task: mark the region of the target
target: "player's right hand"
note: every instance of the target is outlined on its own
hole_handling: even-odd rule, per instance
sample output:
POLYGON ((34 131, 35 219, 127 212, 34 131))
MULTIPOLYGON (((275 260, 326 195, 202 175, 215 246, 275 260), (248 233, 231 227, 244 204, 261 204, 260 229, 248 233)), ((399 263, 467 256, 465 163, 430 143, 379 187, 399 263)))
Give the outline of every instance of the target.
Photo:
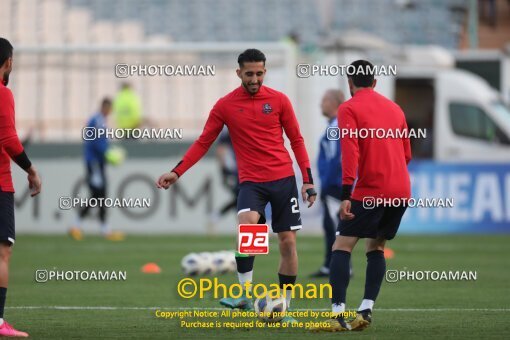
POLYGON ((175 172, 171 172, 169 173, 165 173, 159 177, 158 181, 156 183, 157 188, 162 188, 167 189, 178 180, 178 176, 175 172))
POLYGON ((351 220, 356 216, 352 213, 351 212, 351 201, 349 200, 342 200, 339 213, 341 221, 342 220, 351 220))
POLYGON ((42 184, 41 180, 36 170, 32 165, 28 170, 28 174, 27 179, 29 183, 29 188, 31 192, 31 197, 33 197, 40 193, 42 184))

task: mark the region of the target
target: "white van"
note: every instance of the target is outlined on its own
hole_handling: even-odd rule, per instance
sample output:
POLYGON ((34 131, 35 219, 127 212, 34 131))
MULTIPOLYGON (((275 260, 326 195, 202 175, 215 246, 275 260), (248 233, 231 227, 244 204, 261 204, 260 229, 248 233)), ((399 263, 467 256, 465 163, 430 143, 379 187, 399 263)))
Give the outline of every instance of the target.
POLYGON ((409 128, 427 128, 427 139, 413 139, 413 150, 414 158, 431 158, 435 160, 448 162, 473 161, 510 162, 510 112, 501 99, 498 93, 479 77, 466 71, 454 69, 407 70, 401 67, 395 81, 395 100, 405 112, 409 128))
MULTIPOLYGON (((489 86, 485 80, 473 73, 455 68, 455 59, 449 51, 437 46, 405 46, 397 49, 373 52, 347 50, 332 52, 324 61, 348 64, 357 59, 365 58, 377 64, 397 65, 397 76, 378 76, 377 91, 398 103, 405 112, 409 127, 414 128, 427 129, 427 139, 412 139, 413 159, 427 159, 444 162, 510 162, 510 110, 504 103, 499 92, 489 86)), ((347 95, 349 92, 346 77, 342 77, 341 88, 347 95)), ((331 82, 325 85, 331 87, 331 82)))

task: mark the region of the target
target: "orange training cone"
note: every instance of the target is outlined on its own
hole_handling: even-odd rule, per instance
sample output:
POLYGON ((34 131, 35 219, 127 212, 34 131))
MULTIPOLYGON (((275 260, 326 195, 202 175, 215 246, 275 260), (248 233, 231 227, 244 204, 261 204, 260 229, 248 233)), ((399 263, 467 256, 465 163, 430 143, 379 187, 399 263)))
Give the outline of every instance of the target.
POLYGON ((151 262, 144 265, 141 269, 142 272, 148 274, 157 274, 161 273, 161 268, 155 263, 151 262))
POLYGON ((390 259, 394 258, 394 252, 393 250, 389 248, 385 248, 384 251, 384 255, 385 259, 390 259))

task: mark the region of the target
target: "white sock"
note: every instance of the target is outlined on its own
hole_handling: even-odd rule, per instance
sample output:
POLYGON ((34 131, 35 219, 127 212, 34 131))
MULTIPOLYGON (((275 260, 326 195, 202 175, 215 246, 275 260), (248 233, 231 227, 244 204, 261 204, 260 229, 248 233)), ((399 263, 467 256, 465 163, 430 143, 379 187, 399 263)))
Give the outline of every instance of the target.
POLYGON ((280 293, 282 297, 284 296, 286 301, 286 305, 288 309, 290 307, 290 303, 292 298, 292 290, 289 290, 285 291, 282 289, 281 288, 280 293))
POLYGON ((1 326, 4 322, 4 319, 2 318, 0 318, 0 324, 1 326))
MULTIPOLYGON (((252 271, 241 273, 238 272, 238 278, 239 282, 243 288, 244 290, 244 285, 246 282, 250 282, 251 284, 253 277, 253 269, 252 271)), ((248 286, 248 290, 250 290, 251 292, 251 290, 248 286)))
POLYGON ((368 309, 372 310, 374 305, 374 301, 372 300, 367 299, 363 299, 361 304, 359 308, 358 307, 358 311, 362 311, 363 310, 368 309))
POLYGON ((345 304, 343 303, 339 303, 341 304, 332 304, 332 312, 335 313, 341 313, 345 312, 345 304))

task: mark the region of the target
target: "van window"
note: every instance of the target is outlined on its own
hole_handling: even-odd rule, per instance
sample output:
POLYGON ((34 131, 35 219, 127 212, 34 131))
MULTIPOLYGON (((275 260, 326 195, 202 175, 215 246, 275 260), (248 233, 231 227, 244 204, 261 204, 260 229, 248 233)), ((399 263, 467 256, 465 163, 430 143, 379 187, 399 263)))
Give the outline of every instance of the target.
POLYGON ((427 134, 426 138, 411 138, 410 142, 412 151, 413 159, 430 159, 433 157, 434 143, 434 107, 435 103, 434 88, 434 80, 430 78, 396 78, 395 100, 398 105, 400 105, 405 114, 409 129, 425 129, 427 134))
POLYGON ((476 106, 463 103, 451 103, 449 106, 451 124, 453 129, 454 133, 460 136, 468 137, 497 143, 510 145, 510 140, 483 110, 476 106))

